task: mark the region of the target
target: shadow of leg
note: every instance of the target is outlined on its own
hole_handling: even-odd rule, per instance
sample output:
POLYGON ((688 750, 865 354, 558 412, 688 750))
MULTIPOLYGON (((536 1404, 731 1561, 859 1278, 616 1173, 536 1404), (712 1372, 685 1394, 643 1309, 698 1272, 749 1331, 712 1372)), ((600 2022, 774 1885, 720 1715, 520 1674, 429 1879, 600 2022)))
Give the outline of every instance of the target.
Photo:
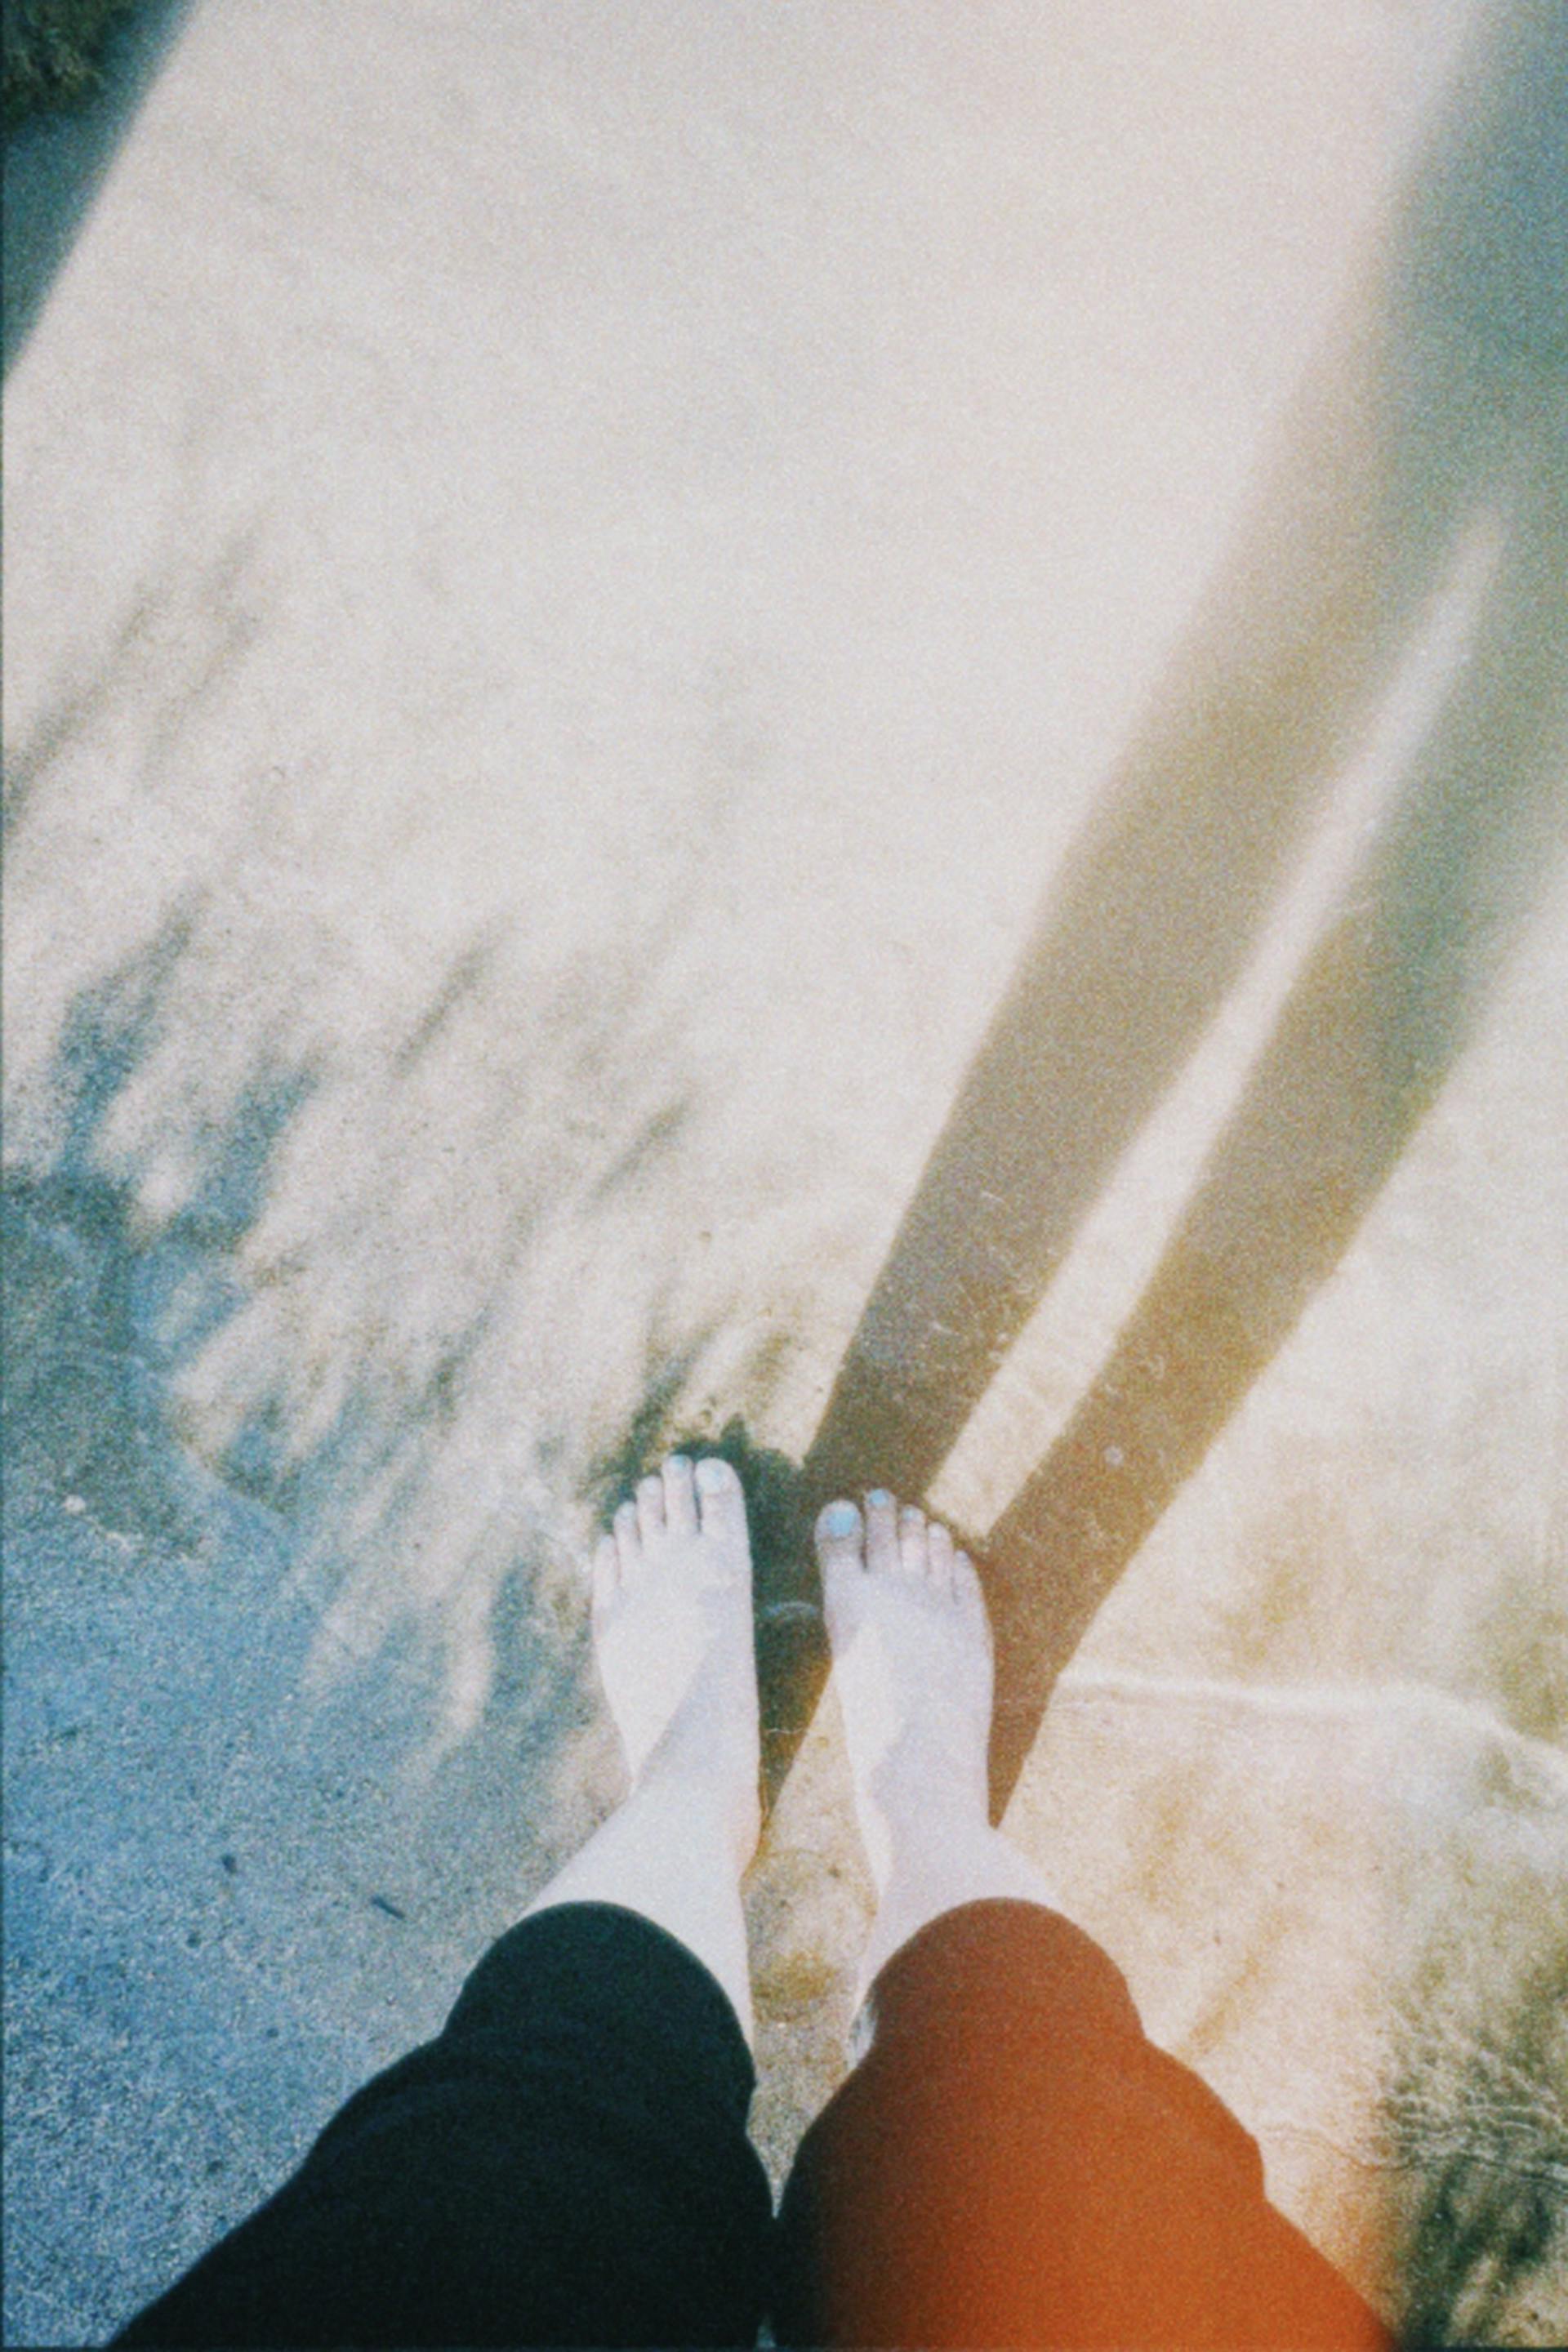
POLYGON ((1237 976, 1309 820, 1415 625, 1468 492, 1458 445, 1398 452, 1387 285, 1379 276, 1321 356, 1248 519, 1099 815, 1070 853, 1039 929, 972 1065, 854 1335, 807 1464, 824 1492, 876 1477, 912 1498, 923 1494, 1062 1258, 1082 1217, 1237 976))
POLYGON ((994 1803, 1004 1806, 1036 1734, 1051 1688, 1100 1602, 1336 1264, 1469 1035, 1486 992, 1562 845, 1568 707, 1568 625, 1555 585, 1568 531, 1568 474, 1560 398, 1549 401, 1476 644, 1346 906, 1305 967, 1179 1231, 1100 1376, 1064 1434, 990 1534, 987 1590, 998 1639, 998 1701, 992 1759, 994 1803))

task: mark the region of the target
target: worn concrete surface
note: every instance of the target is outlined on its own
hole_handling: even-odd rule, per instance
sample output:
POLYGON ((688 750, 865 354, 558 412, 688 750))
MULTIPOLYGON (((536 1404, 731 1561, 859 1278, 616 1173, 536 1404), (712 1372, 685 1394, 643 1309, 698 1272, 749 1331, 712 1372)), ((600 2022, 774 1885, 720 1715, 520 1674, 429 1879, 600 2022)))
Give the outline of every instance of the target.
MULTIPOLYGON (((7 2336, 71 2342, 106 2332, 264 2191, 353 2081, 437 2022, 467 1965, 615 1798, 574 1572, 594 1471, 639 1429, 727 1423, 799 1459, 841 1381, 904 1318, 880 1412, 941 1506, 994 1549, 1023 1744, 1008 1822, 1127 1972, 1153 2032, 1202 2069, 1261 2139, 1276 2196, 1391 2314, 1524 2343, 1568 2334, 1562 1990, 1568 1908, 1564 1465, 1568 903, 1561 866, 1564 394, 1549 10, 1205 2, 485 7, 473 0, 209 0, 192 10, 6 384, 7 1120, 10 1321, 7 2336), (968 1427, 940 1421, 952 1265, 985 1347, 968 1427), (1024 953, 1022 1055, 993 1087, 990 1024, 1024 953), (1107 1593, 1059 1681, 1030 1670, 1107 1593), (933 1202, 926 1259, 898 1236, 911 1200, 933 1202), (1079 992, 1076 1062, 1042 1045, 1079 992), (1047 1559, 1047 1522, 1097 1570, 1047 1559)), ((774 2174, 835 2079, 866 1895, 828 1694, 787 1781, 751 1888, 763 2077, 753 2122, 774 2174)))

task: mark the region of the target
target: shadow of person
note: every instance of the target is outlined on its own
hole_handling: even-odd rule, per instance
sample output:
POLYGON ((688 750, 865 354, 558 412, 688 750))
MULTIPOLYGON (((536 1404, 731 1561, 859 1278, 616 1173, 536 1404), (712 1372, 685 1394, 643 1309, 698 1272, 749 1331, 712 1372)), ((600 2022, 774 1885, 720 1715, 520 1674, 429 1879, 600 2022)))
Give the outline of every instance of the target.
POLYGON ((1350 895, 1307 961, 1175 1234, 1108 1360, 1063 1434, 991 1531, 987 1545, 1000 1665, 992 1793, 1004 1805, 1035 1737, 1050 1690, 1100 1601, 1336 1264, 1445 1078, 1562 838, 1568 739, 1568 633, 1553 605, 1568 530, 1563 465, 1542 442, 1527 469, 1483 626, 1394 814, 1350 895))
POLYGON ((1480 524, 1500 542, 1465 661, 1336 917, 1310 957, 1172 1244, 1091 1393, 984 1545, 999 1654, 993 1798, 1005 1801, 1054 1681, 1100 1602, 1341 1255, 1468 1034, 1559 831, 1565 647, 1560 572, 1568 541, 1568 23, 1552 0, 1505 0, 1478 15, 1468 53, 1394 205, 1383 250, 1310 376, 1243 530, 1090 826, 1070 854, 1013 983, 974 1058, 852 1339, 805 1467, 821 1493, 877 1477, 911 1497, 923 1495, 1115 1166, 1236 980, 1313 817, 1480 524))

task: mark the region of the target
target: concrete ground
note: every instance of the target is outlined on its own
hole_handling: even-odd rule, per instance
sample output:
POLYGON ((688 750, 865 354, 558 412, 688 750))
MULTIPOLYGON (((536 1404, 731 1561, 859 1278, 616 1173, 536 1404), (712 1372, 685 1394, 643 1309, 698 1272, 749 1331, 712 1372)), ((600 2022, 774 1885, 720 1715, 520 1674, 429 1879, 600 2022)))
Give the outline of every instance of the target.
MULTIPOLYGON (((923 1487, 989 1555, 1010 1728, 1007 1822, 1126 1972, 1152 2033, 1202 2071, 1261 2141, 1272 2194, 1384 2310, 1436 2339, 1568 2336, 1563 1971, 1568 1941, 1568 1615, 1564 1553, 1568 891, 1563 868, 1565 499, 1561 21, 1546 5, 1264 0, 529 2, 209 0, 190 9, 6 382, 8 1496, 7 2341, 104 2335, 269 2187, 355 2081, 438 2023, 467 1967, 616 1797, 575 1574, 597 1476, 679 1428, 923 1487)), ((750 1886, 762 2080, 752 2123, 774 2176, 836 2079, 867 1896, 829 1692, 795 1757, 750 1886)))

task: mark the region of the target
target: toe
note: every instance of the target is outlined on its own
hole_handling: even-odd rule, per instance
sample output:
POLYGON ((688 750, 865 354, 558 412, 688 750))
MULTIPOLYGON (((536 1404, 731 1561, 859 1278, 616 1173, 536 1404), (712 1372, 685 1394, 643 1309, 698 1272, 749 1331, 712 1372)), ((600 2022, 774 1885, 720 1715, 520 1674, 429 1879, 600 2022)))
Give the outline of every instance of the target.
POLYGON ((900 1562, 902 1572, 923 1582, 928 1574, 928 1547, 927 1524, 924 1514, 917 1506, 904 1505, 900 1508, 898 1516, 900 1562))
POLYGON ((953 1593, 959 1607, 982 1631, 988 1645, 992 1638, 988 1612, 978 1574, 968 1554, 961 1550, 955 1552, 953 1563, 953 1593))
POLYGON ((814 1535, 822 1583, 824 1611, 830 1642, 836 1656, 853 1641, 869 1588, 866 1571, 863 1516, 854 1502, 841 1498, 828 1505, 817 1517, 814 1535))
POLYGON ((721 1457, 708 1456, 697 1464, 694 1476, 702 1534, 745 1539, 746 1528, 745 1499, 740 1480, 732 1466, 721 1457))
POLYGON ((866 1529, 865 1558, 868 1570, 875 1574, 897 1573, 901 1566, 899 1538, 898 1508, 893 1496, 885 1490, 874 1488, 866 1495, 866 1529))
POLYGON ((637 1510, 638 1525, 642 1538, 645 1544, 665 1530, 665 1507, 663 1480, 658 1473, 652 1473, 640 1480, 637 1491, 637 1510))
POLYGON ((692 1463, 688 1456, 673 1453, 663 1465, 662 1477, 665 1522, 671 1533, 682 1536, 694 1535, 698 1528, 698 1515, 692 1463))
POLYGON ((629 1498, 619 1506, 614 1516, 613 1529, 618 1558, 621 1579, 623 1582, 641 1568, 642 1551, 637 1503, 629 1498))
POLYGON ((606 1532, 596 1545, 591 1564, 591 1582, 593 1611, 595 1620, 601 1622, 609 1613, 619 1590, 620 1580, 619 1557, 615 1536, 606 1532))
POLYGON ((932 1520, 929 1525, 928 1538, 929 1573, 933 1586, 945 1595, 952 1597, 955 1594, 954 1573, 954 1548, 950 1532, 941 1522, 932 1520))
POLYGON ((860 1511, 852 1501, 842 1499, 831 1503, 818 1515, 814 1532, 816 1553, 825 1581, 852 1574, 858 1577, 864 1573, 863 1525, 860 1511))

